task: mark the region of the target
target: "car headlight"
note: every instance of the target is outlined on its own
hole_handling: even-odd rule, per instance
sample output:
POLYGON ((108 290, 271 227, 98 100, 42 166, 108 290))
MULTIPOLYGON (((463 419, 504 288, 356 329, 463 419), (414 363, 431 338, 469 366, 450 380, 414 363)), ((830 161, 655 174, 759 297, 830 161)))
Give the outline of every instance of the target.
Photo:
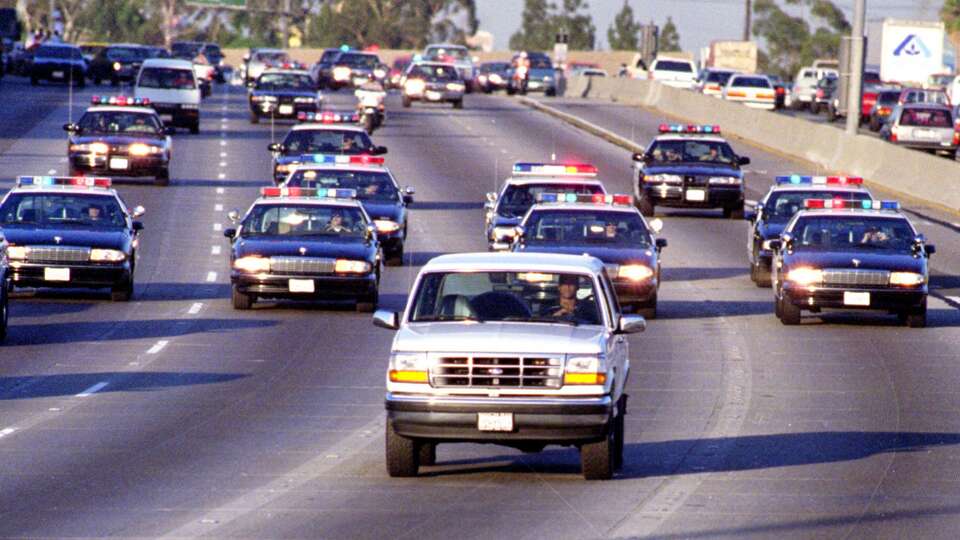
POLYGON ((119 71, 122 69, 122 65, 118 62, 114 62, 112 66, 115 71, 119 71))
POLYGON ((298 97, 294 98, 294 103, 312 103, 316 102, 316 98, 312 97, 298 97))
POLYGON ((381 69, 376 69, 372 72, 376 78, 381 79, 385 77, 387 73, 385 70, 381 69))
POLYGON ((603 385, 606 381, 606 368, 605 357, 598 355, 571 355, 566 358, 564 378, 564 384, 571 385, 603 385))
POLYGON ((351 73, 351 69, 349 67, 339 66, 334 68, 332 72, 334 80, 341 81, 349 79, 351 73))
POLYGON ((15 260, 26 260, 28 257, 29 248, 25 246, 16 246, 12 245, 7 247, 6 252, 8 259, 15 260))
POLYGON ((126 255, 122 251, 110 249, 91 249, 89 257, 90 261, 95 262, 121 262, 126 259, 126 255))
POLYGON ((378 220, 374 220, 374 224, 378 232, 385 233, 389 233, 394 232, 400 229, 400 224, 395 221, 386 219, 380 219, 378 220))
POLYGON ((493 233, 494 239, 509 238, 513 238, 516 234, 516 228, 513 226, 495 226, 493 229, 493 233))
POLYGON ((235 269, 245 272, 252 273, 261 273, 270 271, 270 259, 258 256, 245 256, 235 260, 233 265, 235 269))
POLYGON ((787 274, 785 279, 799 285, 804 285, 806 286, 820 284, 823 278, 823 274, 822 270, 808 267, 801 267, 790 270, 787 274))
POLYGON ((652 269, 645 265, 637 264, 620 266, 618 273, 618 278, 627 279, 631 281, 641 281, 651 278, 654 274, 652 269))
POLYGON ((741 183, 741 179, 737 177, 727 176, 717 176, 715 177, 709 177, 708 183, 712 185, 738 185, 741 183))
POLYGON ((768 251, 772 250, 772 242, 776 240, 777 239, 768 239, 763 241, 761 245, 761 249, 764 250, 768 251))
POLYGON ((446 88, 451 91, 462 91, 466 88, 465 87, 462 83, 458 83, 452 82, 451 83, 447 83, 446 88))
POLYGON ((494 74, 489 75, 489 80, 494 83, 499 84, 503 83, 503 78, 498 74, 494 73, 494 74))
POLYGON ((891 272, 889 280, 890 285, 905 286, 913 286, 922 285, 925 281, 924 275, 913 272, 891 272))
POLYGON ((407 94, 415 94, 420 93, 424 91, 426 86, 424 81, 420 79, 411 79, 406 82, 404 89, 407 94))
POLYGON ((544 76, 543 79, 544 82, 550 82, 554 79, 550 76, 544 76))
POLYGON ((395 352, 390 355, 388 377, 390 382, 407 383, 429 383, 429 365, 426 353, 395 352))
POLYGON ((371 264, 365 261, 343 259, 337 259, 335 262, 335 273, 345 273, 362 274, 369 273, 371 269, 371 264))
POLYGON ((295 165, 293 164, 278 164, 276 167, 276 172, 281 173, 286 173, 291 171, 295 165))
POLYGON ((134 143, 129 146, 128 151, 131 156, 145 156, 153 154, 158 154, 162 152, 162 148, 158 146, 141 143, 134 143))
POLYGON ((658 183, 679 184, 683 183, 682 177, 678 175, 668 174, 656 174, 644 176, 644 182, 658 183))

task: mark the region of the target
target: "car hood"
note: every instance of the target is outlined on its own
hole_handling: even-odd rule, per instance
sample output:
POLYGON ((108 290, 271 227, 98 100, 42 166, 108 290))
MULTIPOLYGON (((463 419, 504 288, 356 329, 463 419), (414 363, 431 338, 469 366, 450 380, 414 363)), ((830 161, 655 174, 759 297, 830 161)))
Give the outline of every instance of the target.
POLYGON ((140 134, 136 136, 100 134, 87 134, 85 135, 78 135, 71 137, 71 143, 76 144, 86 144, 94 142, 104 142, 113 145, 128 145, 133 143, 142 142, 159 143, 164 142, 165 136, 157 134, 153 135, 147 134, 140 134))
POLYGON ((515 226, 519 224, 523 216, 513 217, 509 217, 497 215, 492 219, 491 225, 494 227, 501 226, 515 226))
POLYGON ((305 237, 275 238, 242 237, 235 245, 235 257, 241 257, 249 255, 272 256, 306 256, 332 258, 344 258, 358 260, 367 260, 373 244, 367 244, 355 238, 348 239, 305 237), (301 253, 300 248, 305 248, 307 252, 301 253))
POLYGON ((602 351, 601 347, 604 329, 598 326, 574 326, 562 324, 509 322, 432 322, 405 324, 396 334, 393 345, 393 351, 452 353, 573 354, 598 354, 602 351))
POLYGON ((597 258, 606 263, 617 264, 642 263, 655 269, 656 255, 652 247, 646 248, 639 248, 620 246, 594 245, 587 244, 565 245, 524 245, 518 247, 517 251, 533 253, 553 253, 579 255, 586 254, 597 258))
POLYGON ((401 216, 401 207, 395 203, 391 203, 368 201, 361 201, 361 204, 372 219, 387 219, 395 221, 399 221, 401 216))
POLYGON ((877 270, 923 272, 925 268, 925 258, 900 252, 894 253, 882 253, 863 250, 841 253, 831 252, 827 253, 812 251, 795 252, 787 257, 786 264, 792 268, 800 266, 810 266, 816 268, 862 269, 877 270), (860 262, 858 266, 853 263, 854 259, 860 262))
POLYGON ((13 225, 2 226, 0 231, 9 243, 15 245, 51 245, 117 249, 125 251, 129 234, 124 230, 117 229, 101 230, 96 230, 81 228, 38 228, 13 225), (60 243, 56 242, 55 237, 60 237, 60 243))
POLYGON ((690 175, 720 175, 741 177, 742 174, 740 170, 731 165, 713 164, 689 163, 679 163, 675 164, 659 164, 646 166, 643 170, 644 175, 665 174, 690 175))

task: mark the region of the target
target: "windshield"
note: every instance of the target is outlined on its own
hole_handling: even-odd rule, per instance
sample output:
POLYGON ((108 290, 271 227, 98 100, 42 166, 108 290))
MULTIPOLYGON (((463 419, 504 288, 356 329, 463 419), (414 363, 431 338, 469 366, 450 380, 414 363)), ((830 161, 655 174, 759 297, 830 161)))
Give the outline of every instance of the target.
POLYGON ((916 235, 906 219, 897 217, 851 216, 836 215, 838 216, 813 216, 799 219, 792 228, 792 234, 795 239, 794 249, 803 250, 841 251, 852 250, 879 250, 903 252, 912 252, 916 235))
POLYGON ((780 222, 785 223, 804 207, 804 201, 808 199, 836 199, 860 201, 873 199, 868 193, 859 191, 785 191, 771 193, 763 207, 763 217, 772 222, 780 222))
POLYGON ((219 46, 215 44, 206 44, 203 49, 204 54, 209 57, 214 57, 221 58, 223 55, 221 50, 219 46))
POLYGON ((144 88, 169 89, 174 89, 179 90, 196 88, 193 71, 188 69, 148 67, 141 70, 139 79, 137 85, 144 88))
POLYGON ((538 56, 532 55, 529 56, 530 66, 531 69, 553 69, 552 63, 549 57, 543 56, 538 56))
POLYGON ((289 187, 322 188, 340 188, 356 190, 358 199, 362 201, 370 201, 395 203, 399 201, 399 193, 389 174, 385 172, 373 172, 330 169, 318 170, 311 169, 309 170, 298 170, 292 173, 285 185, 289 187))
POLYGON ((156 115, 151 113, 108 111, 102 112, 87 112, 81 118, 78 124, 82 132, 103 133, 155 134, 161 133, 162 129, 161 123, 156 115))
POLYGON ((376 56, 361 54, 342 54, 337 61, 337 64, 342 64, 356 67, 373 68, 380 64, 379 60, 376 56))
POLYGON ((309 75, 290 73, 284 73, 265 73, 258 79, 256 88, 259 90, 308 90, 312 91, 315 87, 309 75))
POLYGON ((481 73, 500 72, 506 72, 509 68, 509 64, 504 62, 505 63, 486 63, 481 65, 480 70, 481 73))
POLYGON ((721 164, 734 164, 736 156, 728 144, 722 141, 696 140, 659 140, 652 144, 648 154, 655 163, 678 163, 691 162, 721 164))
POLYGON ((360 208, 336 205, 300 204, 286 203, 282 204, 256 204, 241 224, 241 236, 247 237, 267 235, 272 236, 315 236, 338 237, 363 237, 366 233, 367 223, 360 208))
POLYGON ((283 144, 285 148, 284 155, 294 155, 328 153, 353 155, 367 153, 372 150, 373 145, 366 133, 358 131, 314 130, 292 130, 288 134, 283 144))
POLYGON ((683 72, 692 73, 693 71, 692 65, 688 62, 664 60, 658 60, 655 65, 654 70, 661 71, 683 72))
POLYGON ((437 272, 424 275, 420 282, 411 313, 411 322, 476 320, 599 325, 602 321, 593 279, 588 275, 534 272, 437 272))
POLYGON ((912 91, 907 91, 903 103, 932 103, 945 105, 949 104, 949 99, 945 92, 937 90, 910 90, 912 91))
POLYGON ((605 245, 646 247, 651 244, 651 237, 640 216, 632 212, 593 210, 539 210, 529 215, 525 222, 524 242, 531 245, 599 244, 605 245))
POLYGON ((511 217, 517 217, 523 215, 534 203, 538 194, 545 192, 555 193, 594 194, 601 194, 605 192, 599 184, 585 184, 551 183, 545 183, 518 185, 509 185, 500 198, 497 211, 500 216, 511 217))
POLYGON ((718 83, 725 86, 733 74, 733 72, 726 72, 712 71, 707 73, 705 80, 707 82, 714 83, 718 83))
POLYGON ((41 46, 36 51, 35 58, 46 58, 63 59, 78 60, 82 58, 82 52, 79 48, 69 47, 55 47, 41 46))
POLYGON ((950 111, 945 109, 904 109, 900 118, 900 125, 905 126, 929 127, 940 128, 949 128, 953 127, 950 111))
POLYGON ((735 77, 730 83, 731 88, 732 87, 761 88, 770 88, 771 86, 768 80, 762 77, 735 77))
POLYGON ((463 60, 469 58, 469 51, 464 48, 455 48, 433 47, 432 48, 428 48, 424 56, 428 59, 434 60, 439 59, 463 60))
POLYGON ((877 102, 883 104, 894 104, 898 101, 900 93, 899 91, 894 91, 892 92, 881 92, 877 98, 877 102))
POLYGON ((140 48, 126 47, 113 47, 106 50, 105 54, 108 59, 116 61, 130 62, 140 60, 146 57, 146 51, 140 48))
POLYGON ((421 64, 412 68, 408 78, 424 78, 432 81, 457 80, 459 77, 456 69, 451 66, 441 65, 435 65, 421 64))
POLYGON ((116 197, 109 195, 97 195, 62 193, 15 193, 8 196, 0 209, 0 225, 13 225, 22 224, 31 226, 52 227, 73 226, 87 228, 108 228, 113 229, 126 227, 125 215, 116 197))

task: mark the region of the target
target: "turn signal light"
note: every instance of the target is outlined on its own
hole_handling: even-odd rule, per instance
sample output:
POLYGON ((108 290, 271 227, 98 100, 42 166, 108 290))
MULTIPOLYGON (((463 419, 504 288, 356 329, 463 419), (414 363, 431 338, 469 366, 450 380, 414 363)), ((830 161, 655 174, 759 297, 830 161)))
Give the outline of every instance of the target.
POLYGON ((389 378, 391 382, 406 383, 425 383, 429 382, 428 372, 424 371, 389 370, 389 378))
POLYGON ((564 384, 577 385, 603 385, 606 381, 606 373, 575 373, 567 372, 564 376, 564 384))

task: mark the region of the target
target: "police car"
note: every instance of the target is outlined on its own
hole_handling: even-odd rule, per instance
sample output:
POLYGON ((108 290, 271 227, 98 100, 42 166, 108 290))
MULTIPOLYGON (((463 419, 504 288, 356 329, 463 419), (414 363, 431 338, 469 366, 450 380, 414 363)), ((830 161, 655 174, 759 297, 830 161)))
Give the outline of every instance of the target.
POLYGON ((278 184, 282 183, 295 166, 312 160, 311 156, 317 154, 368 155, 374 156, 387 154, 387 148, 375 145, 362 127, 348 124, 359 121, 359 115, 354 111, 337 112, 333 111, 324 111, 320 113, 302 113, 298 115, 299 124, 294 126, 287 134, 282 142, 269 144, 267 149, 273 153, 273 179, 278 184))
POLYGON ((637 176, 635 192, 638 207, 645 216, 653 216, 656 206, 691 208, 721 208, 725 218, 744 218, 744 192, 742 166, 750 162, 748 157, 738 155, 720 135, 720 126, 704 125, 675 125, 661 124, 659 128, 660 135, 654 138, 644 152, 633 154, 637 176))
POLYGON ((232 304, 235 309, 250 309, 258 298, 279 298, 313 300, 355 299, 357 311, 371 311, 377 307, 382 255, 374 224, 357 199, 355 190, 269 187, 261 189, 261 197, 256 200, 241 220, 236 210, 230 213, 231 220, 239 223, 239 227, 226 229, 223 234, 232 241, 231 261, 232 304))
POLYGON ((928 283, 928 259, 936 251, 915 228, 908 218, 898 211, 899 205, 894 201, 863 201, 807 199, 804 208, 791 219, 778 239, 771 242, 774 255, 773 285, 776 314, 784 325, 800 324, 802 309, 818 313, 825 308, 861 310, 878 310, 893 313, 910 327, 926 326, 928 283))
POLYGON ((804 205, 805 199, 824 199, 861 201, 873 199, 869 191, 864 188, 862 178, 841 176, 810 176, 793 174, 775 177, 775 183, 747 216, 750 221, 747 242, 747 250, 751 271, 751 279, 760 287, 769 287, 773 253, 769 244, 779 237, 788 222, 804 205))
POLYGON ((129 301, 134 291, 134 274, 140 233, 144 226, 136 219, 145 213, 140 205, 130 212, 114 189, 109 178, 77 177, 21 176, 0 203, 0 231, 8 243, 6 254, 10 267, 10 286, 16 287, 71 288, 110 288, 113 301, 129 301))
POLYGON ((291 70, 267 69, 254 81, 249 84, 248 101, 251 123, 257 124, 261 117, 280 119, 296 119, 300 113, 316 113, 321 107, 323 98, 316 88, 310 73, 304 70, 291 70))
POLYGON ((69 169, 71 175, 86 174, 108 174, 118 176, 153 176, 157 185, 167 185, 169 181, 169 171, 172 148, 171 136, 175 128, 165 126, 148 99, 123 96, 92 96, 91 105, 76 123, 65 124, 62 128, 69 133, 68 146, 69 169))
POLYGON ((410 187, 401 188, 392 174, 383 164, 384 160, 378 156, 314 155, 309 163, 297 165, 282 185, 288 187, 340 189, 353 189, 367 213, 372 219, 388 265, 402 265, 407 226, 407 205, 413 202, 414 189, 410 187))
POLYGON ((544 192, 583 194, 607 194, 604 186, 597 178, 597 169, 593 164, 579 163, 543 163, 519 162, 514 164, 512 177, 507 178, 500 192, 490 192, 486 194, 485 213, 485 229, 489 250, 507 250, 511 247, 517 227, 526 213, 535 202, 537 194, 544 192))
POLYGON ((648 224, 634 205, 633 197, 629 195, 582 195, 542 192, 537 195, 537 202, 526 214, 518 230, 513 251, 532 253, 547 253, 588 254, 603 261, 608 275, 613 282, 621 306, 631 306, 638 313, 646 318, 656 317, 658 287, 660 282, 660 253, 667 245, 666 239, 654 237, 662 225, 660 219, 648 224))

